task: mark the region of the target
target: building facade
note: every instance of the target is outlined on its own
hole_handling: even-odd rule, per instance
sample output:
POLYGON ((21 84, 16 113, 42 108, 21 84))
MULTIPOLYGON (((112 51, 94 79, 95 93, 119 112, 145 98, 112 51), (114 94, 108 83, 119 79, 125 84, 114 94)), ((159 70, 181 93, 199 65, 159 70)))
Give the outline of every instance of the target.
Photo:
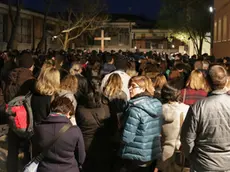
POLYGON ((214 16, 213 43, 213 55, 220 58, 223 57, 229 56, 230 58, 230 0, 214 0, 214 16))
MULTIPOLYGON (((30 49, 35 49, 37 46, 42 37, 43 29, 43 20, 44 16, 42 14, 27 10, 22 9, 20 13, 20 17, 17 28, 15 42, 15 46, 14 48, 19 50, 30 49)), ((0 50, 2 51, 6 50, 8 40, 10 39, 12 25, 9 13, 9 6, 3 3, 0 3, 0 50)), ((56 33, 59 32, 57 22, 59 21, 56 19, 48 16, 47 21, 47 28, 46 26, 47 37, 45 41, 45 44, 47 48, 56 48, 54 49, 60 48, 60 46, 57 40, 52 39, 52 33, 56 33)), ((15 15, 15 8, 13 8, 13 15, 15 15)))

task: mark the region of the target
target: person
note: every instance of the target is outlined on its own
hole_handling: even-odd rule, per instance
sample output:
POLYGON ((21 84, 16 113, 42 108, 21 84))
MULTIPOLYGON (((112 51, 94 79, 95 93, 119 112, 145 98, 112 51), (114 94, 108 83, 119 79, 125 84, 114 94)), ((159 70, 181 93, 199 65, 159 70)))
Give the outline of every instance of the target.
POLYGON ((123 161, 123 165, 120 171, 135 172, 143 172, 141 171, 151 172, 153 171, 157 159, 161 157, 161 144, 160 137, 161 133, 162 117, 162 105, 160 101, 152 97, 154 93, 154 88, 153 88, 151 79, 143 76, 132 77, 129 83, 129 87, 131 99, 128 103, 128 108, 125 110, 124 115, 126 117, 126 121, 124 125, 124 129, 122 135, 122 144, 121 157, 123 161))
POLYGON ((181 126, 189 108, 189 106, 181 102, 181 94, 180 90, 176 89, 170 81, 169 82, 169 83, 164 85, 161 91, 162 98, 163 102, 164 102, 162 111, 163 113, 162 137, 162 148, 163 150, 161 159, 159 159, 158 164, 158 169, 159 169, 164 172, 170 172, 177 169, 177 167, 175 161, 175 150, 179 150, 181 145, 179 136, 180 134, 181 126))
POLYGON ((227 71, 220 65, 215 65, 210 68, 208 73, 208 77, 210 81, 211 86, 213 90, 210 96, 197 102, 192 106, 190 108, 185 119, 181 132, 181 137, 182 149, 185 155, 190 161, 191 167, 191 171, 230 171, 230 148, 229 144, 230 138, 230 128, 229 123, 230 113, 230 107, 229 103, 230 99, 229 90, 226 86, 228 81, 227 71))
POLYGON ((103 77, 113 71, 117 69, 116 68, 114 65, 114 57, 111 55, 106 55, 105 60, 106 58, 106 62, 103 66, 100 72, 100 75, 103 77))
POLYGON ((115 59, 116 64, 115 67, 116 65, 116 70, 111 73, 108 74, 104 76, 103 80, 102 78, 101 86, 100 88, 102 92, 109 77, 111 75, 115 73, 119 74, 122 80, 123 86, 122 85, 122 90, 124 91, 127 96, 128 101, 130 98, 128 87, 128 84, 131 77, 125 72, 127 67, 127 63, 123 58, 123 62, 122 59, 122 57, 118 57, 120 58, 115 59))
POLYGON ((75 92, 75 97, 78 103, 79 104, 83 104, 86 102, 84 101, 86 96, 88 92, 88 82, 86 78, 81 74, 82 72, 82 65, 78 63, 74 62, 72 65, 72 67, 70 69, 70 74, 75 76, 77 78, 78 82, 78 89, 76 93, 75 92))
POLYGON ((122 80, 119 74, 115 73, 114 73, 110 75, 103 89, 103 93, 105 97, 107 97, 111 102, 114 99, 120 99, 127 100, 127 96, 123 90, 122 91, 122 87, 123 85, 122 80))
POLYGON ((189 78, 186 84, 186 88, 182 89, 181 92, 183 99, 183 103, 184 103, 188 105, 192 105, 197 101, 206 97, 207 97, 209 90, 210 92, 210 87, 206 79, 203 74, 200 70, 193 70, 191 73, 189 78))
MULTIPOLYGON (((71 172, 78 172, 84 162, 85 158, 85 150, 83 138, 81 131, 78 126, 71 126, 66 132, 62 134, 58 140, 52 145, 44 156, 43 160, 39 164, 37 172, 64 172, 62 171, 71 172)), ((63 97, 56 97, 52 102, 50 106, 50 113, 47 118, 43 120, 40 124, 36 125, 34 130, 35 132, 33 140, 33 147, 40 153, 49 145, 52 140, 59 132, 62 127, 67 124, 72 125, 69 119, 74 113, 74 107, 70 99, 63 97)))
POLYGON ((34 119, 34 123, 39 123, 43 120, 49 115, 50 109, 50 105, 52 100, 59 89, 60 85, 60 74, 58 70, 56 68, 49 65, 45 65, 42 69, 40 74, 35 85, 35 90, 31 98, 31 106, 33 114, 34 119))
MULTIPOLYGON (((3 90, 5 102, 7 103, 15 97, 23 95, 25 95, 30 92, 32 92, 34 87, 35 81, 35 79, 32 72, 34 67, 34 62, 31 54, 26 52, 22 52, 20 56, 18 58, 18 68, 14 69, 9 73, 6 84, 6 88, 3 90)), ((19 137, 10 129, 9 128, 8 137, 8 146, 7 167, 7 171, 10 172, 15 172, 19 170, 18 163, 18 158, 19 150, 21 147, 24 153, 23 162, 24 165, 28 163, 30 159, 29 146, 28 140, 23 139, 19 137), (23 142, 23 146, 21 146, 22 144, 23 142)))
POLYGON ((162 99, 161 94, 161 90, 163 86, 167 83, 166 77, 162 74, 158 74, 155 78, 153 82, 153 85, 155 89, 154 96, 154 97, 159 99, 161 101, 162 99))
MULTIPOLYGON (((73 104, 74 108, 74 112, 76 112, 77 104, 77 102, 74 95, 77 91, 78 83, 77 78, 75 76, 71 75, 68 75, 64 77, 61 81, 60 85, 60 89, 59 89, 57 94, 59 95, 57 96, 63 96, 69 98, 73 104)), ((72 124, 75 125, 76 125, 76 120, 74 115, 73 115, 70 120, 71 120, 72 124)))
POLYGON ((86 160, 83 166, 83 170, 86 172, 98 171, 102 172, 106 172, 111 171, 111 162, 112 164, 111 156, 112 150, 110 142, 110 127, 108 124, 108 120, 110 117, 110 112, 109 107, 107 103, 102 101, 102 97, 101 93, 91 89, 87 95, 87 99, 86 104, 78 106, 76 114, 77 123, 81 130, 82 131, 85 145, 86 155, 86 160))

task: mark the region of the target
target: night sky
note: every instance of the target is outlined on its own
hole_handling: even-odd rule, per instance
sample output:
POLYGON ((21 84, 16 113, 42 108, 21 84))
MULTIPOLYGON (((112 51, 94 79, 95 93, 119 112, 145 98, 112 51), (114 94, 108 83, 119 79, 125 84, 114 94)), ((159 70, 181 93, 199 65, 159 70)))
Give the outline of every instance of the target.
MULTIPOLYGON (((154 19, 156 18, 160 8, 160 0, 107 0, 108 8, 110 13, 114 13, 131 14, 140 15, 147 18, 154 19)), ((27 8, 30 8, 36 10, 41 11, 44 9, 44 5, 43 0, 24 0, 26 9, 27 8)), ((55 11, 55 9, 52 10, 55 11)))

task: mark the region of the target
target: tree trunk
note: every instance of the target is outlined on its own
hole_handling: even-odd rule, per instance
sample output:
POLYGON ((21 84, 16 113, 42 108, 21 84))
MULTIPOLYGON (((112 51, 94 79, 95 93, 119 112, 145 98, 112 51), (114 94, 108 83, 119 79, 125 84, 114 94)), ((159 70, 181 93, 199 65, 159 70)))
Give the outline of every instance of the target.
POLYGON ((17 9, 14 19, 13 18, 11 6, 9 8, 10 11, 9 11, 11 19, 11 23, 12 27, 11 30, 11 34, 9 40, 7 44, 7 50, 14 49, 18 48, 16 47, 16 42, 15 38, 16 40, 16 34, 19 21, 20 17, 20 13, 21 9, 20 5, 21 5, 19 1, 17 3, 17 9))
POLYGON ((200 37, 200 42, 198 51, 198 55, 201 56, 202 55, 203 43, 203 39, 204 41, 203 37, 200 37))
POLYGON ((45 44, 47 33, 46 33, 47 19, 48 14, 50 7, 52 3, 52 0, 50 0, 47 5, 46 11, 44 15, 43 22, 43 26, 42 37, 37 46, 37 49, 43 50, 44 47, 46 50, 45 46, 46 46, 45 44))
POLYGON ((66 32, 65 34, 65 38, 64 42, 63 49, 65 52, 68 48, 69 42, 69 32, 66 32))

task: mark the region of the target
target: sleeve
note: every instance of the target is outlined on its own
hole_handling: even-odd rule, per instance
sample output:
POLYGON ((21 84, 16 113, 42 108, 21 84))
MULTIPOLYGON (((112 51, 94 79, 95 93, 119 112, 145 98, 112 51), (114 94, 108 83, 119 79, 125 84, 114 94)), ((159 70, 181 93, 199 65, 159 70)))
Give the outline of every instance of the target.
POLYGON ((79 135, 78 141, 75 149, 76 155, 76 159, 79 164, 80 167, 83 163, 84 163, 86 155, 85 150, 84 142, 81 130, 80 130, 78 126, 77 128, 79 135))
POLYGON ((134 110, 133 108, 130 108, 127 112, 128 117, 126 121, 122 137, 122 141, 125 143, 129 143, 133 141, 136 135, 136 132, 140 122, 140 116, 138 110, 134 110))
POLYGON ((198 120, 196 118, 193 110, 192 107, 190 107, 187 114, 181 130, 181 137, 182 149, 185 154, 186 158, 187 157, 192 153, 195 143, 195 140, 197 136, 198 122, 198 120))

